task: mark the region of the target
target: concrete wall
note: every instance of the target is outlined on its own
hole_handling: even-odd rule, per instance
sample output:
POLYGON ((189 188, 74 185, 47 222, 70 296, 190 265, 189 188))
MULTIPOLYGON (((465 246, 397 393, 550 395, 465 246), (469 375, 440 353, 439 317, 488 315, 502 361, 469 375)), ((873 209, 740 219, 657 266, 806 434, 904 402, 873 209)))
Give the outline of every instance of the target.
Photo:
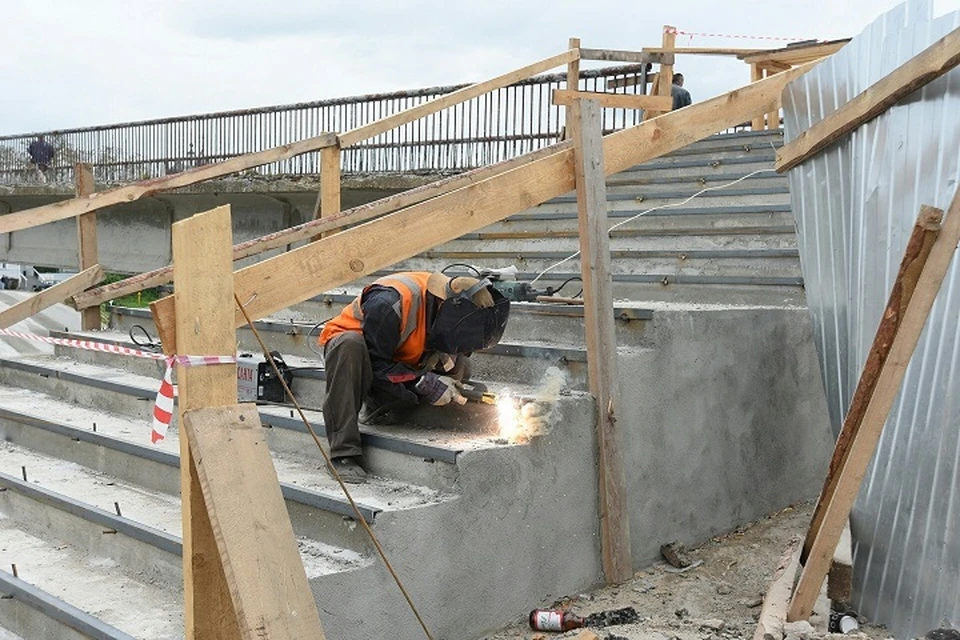
POLYGON ((803 308, 728 308, 703 306, 685 309, 656 309, 644 336, 654 348, 640 353, 621 348, 620 363, 622 419, 630 500, 634 563, 639 569, 659 556, 659 545, 676 539, 687 544, 699 544, 715 535, 801 500, 817 497, 832 450, 827 411, 808 312, 803 308))
MULTIPOLYGON (((101 263, 108 272, 137 273, 165 266, 171 263, 171 223, 227 203, 232 207, 235 243, 277 231, 312 219, 317 195, 315 191, 274 190, 242 191, 238 185, 227 182, 206 184, 203 191, 167 193, 104 209, 98 214, 98 246, 101 263)), ((78 265, 76 224, 72 218, 0 236, 0 260, 41 266, 71 269, 78 265)), ((14 192, 0 195, 0 214, 20 211, 66 199, 68 195, 58 188, 35 189, 36 193, 14 192)), ((364 189, 343 190, 342 205, 344 209, 396 193, 395 189, 364 189)))

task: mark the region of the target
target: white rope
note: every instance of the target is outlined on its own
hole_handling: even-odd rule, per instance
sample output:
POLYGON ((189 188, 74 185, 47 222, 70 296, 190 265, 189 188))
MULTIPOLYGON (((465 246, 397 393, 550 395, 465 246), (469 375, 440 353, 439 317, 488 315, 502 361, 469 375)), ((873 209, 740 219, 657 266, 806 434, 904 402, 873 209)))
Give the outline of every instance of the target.
MULTIPOLYGON (((657 210, 675 207, 683 206, 704 193, 711 191, 724 189, 734 185, 758 174, 775 171, 775 169, 760 169, 747 174, 731 182, 720 185, 705 188, 692 195, 683 201, 661 205, 648 209, 615 224, 608 229, 608 234, 617 228, 649 213, 657 210)), ((535 283, 547 273, 559 266, 575 258, 580 255, 580 251, 578 251, 556 263, 548 267, 540 273, 531 281, 531 285, 535 283)))

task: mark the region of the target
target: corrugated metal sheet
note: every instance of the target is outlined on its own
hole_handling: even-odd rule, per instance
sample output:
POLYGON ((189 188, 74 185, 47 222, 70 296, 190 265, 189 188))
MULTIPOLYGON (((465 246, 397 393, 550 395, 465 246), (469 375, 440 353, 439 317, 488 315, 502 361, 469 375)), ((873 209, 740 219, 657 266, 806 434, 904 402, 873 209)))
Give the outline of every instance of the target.
MULTIPOLYGON (((960 183, 960 69, 933 82, 790 173, 791 194, 798 227, 801 258, 833 428, 838 432, 867 354, 912 227, 923 203, 947 209, 960 183)), ((871 619, 885 624, 899 637, 915 637, 941 626, 960 627, 960 320, 960 261, 954 259, 913 358, 853 512, 855 607, 871 619)), ((933 20, 931 1, 908 1, 878 19, 838 53, 786 89, 784 96, 785 135, 787 142, 959 25, 960 11, 933 20)))

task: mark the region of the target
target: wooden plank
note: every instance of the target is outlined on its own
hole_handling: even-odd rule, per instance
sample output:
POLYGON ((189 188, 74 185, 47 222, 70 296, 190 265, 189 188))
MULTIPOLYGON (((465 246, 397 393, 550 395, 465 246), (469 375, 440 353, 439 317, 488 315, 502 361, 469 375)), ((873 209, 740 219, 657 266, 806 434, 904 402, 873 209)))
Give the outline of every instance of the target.
POLYGON ((847 462, 840 472, 835 490, 825 508, 822 524, 812 546, 788 611, 788 621, 809 618, 843 528, 848 518, 891 408, 898 394, 906 370, 960 239, 960 190, 958 190, 946 215, 942 230, 932 248, 919 276, 912 296, 902 312, 902 319, 865 410, 859 431, 851 442, 847 462))
MULTIPOLYGON (((369 203, 361 205, 325 219, 311 221, 234 245, 234 261, 307 239, 323 232, 366 221, 456 190, 506 172, 529 162, 572 147, 572 142, 563 142, 508 160, 453 176, 369 203)), ((128 294, 169 283, 174 278, 171 265, 140 274, 81 293, 74 297, 74 307, 82 309, 128 294)))
MULTIPOLYGON (((767 130, 778 130, 780 127, 780 116, 779 112, 780 108, 780 100, 778 99, 771 107, 766 116, 767 126, 767 130)), ((779 72, 766 68, 765 70, 767 77, 771 77, 775 75, 779 72)))
MULTIPOLYGON (((750 65, 751 73, 751 82, 757 82, 763 78, 763 73, 759 66, 755 63, 750 65)), ((762 115, 752 119, 751 124, 751 129, 754 131, 759 131, 764 129, 764 119, 762 115)))
POLYGON ((851 40, 848 39, 799 46, 795 46, 763 51, 746 55, 740 59, 749 64, 773 61, 794 65, 803 64, 832 55, 838 51, 851 40))
MULTIPOLYGON (((232 262, 230 247, 232 234, 229 205, 204 212, 172 225, 172 245, 174 264, 176 319, 176 338, 185 355, 236 355, 236 333, 232 322, 235 305, 231 278, 232 262)), ((241 636, 212 525, 203 496, 196 462, 187 437, 180 437, 180 450, 185 628, 188 640, 234 640, 241 636)), ((194 409, 234 405, 236 401, 236 366, 214 365, 195 367, 178 367, 177 371, 180 418, 180 424, 184 424, 184 414, 194 409)), ((173 354, 172 342, 162 344, 166 353, 173 354)))
MULTIPOLYGON (((339 147, 328 147, 320 150, 321 170, 321 183, 313 219, 319 219, 323 217, 331 217, 341 212, 341 151, 339 147)), ((321 238, 323 234, 317 234, 310 239, 314 240, 321 238)))
POLYGON ((641 52, 620 50, 600 49, 580 48, 580 58, 586 60, 592 60, 611 61, 633 63, 656 63, 661 64, 668 63, 672 64, 674 60, 672 51, 652 50, 645 49, 641 52))
POLYGON ((281 160, 336 144, 336 134, 325 133, 318 136, 261 151, 243 155, 218 163, 212 163, 167 176, 136 182, 129 185, 94 193, 86 197, 70 199, 9 214, 0 217, 0 233, 7 233, 74 217, 110 206, 136 200, 147 195, 178 188, 221 177, 281 160))
POLYGON ((753 636, 754 640, 782 640, 784 636, 783 629, 786 619, 786 613, 799 564, 800 546, 800 538, 791 539, 779 562, 765 596, 755 632, 753 636))
POLYGON ((850 603, 852 596, 852 539, 849 521, 845 524, 833 557, 828 575, 827 597, 835 603, 850 603))
MULTIPOLYGON (((580 65, 580 60, 579 58, 568 63, 566 89, 569 91, 579 91, 580 65), (570 78, 575 78, 572 82, 570 78)), ((564 114, 564 118, 563 139, 571 140, 574 136, 573 128, 578 124, 572 116, 571 110, 569 105, 565 105, 564 114)), ((568 42, 568 49, 580 51, 580 46, 581 42, 579 38, 570 38, 568 42)))
POLYGON ((852 442, 861 427, 864 415, 900 327, 906 308, 914 293, 920 273, 940 232, 943 210, 924 205, 921 209, 906 246, 901 263, 860 377, 835 446, 821 493, 815 508, 803 547, 801 562, 806 563, 808 555, 821 526, 826 508, 835 492, 841 471, 847 463, 852 442))
POLYGON ((680 54, 697 55, 741 56, 770 52, 770 49, 743 48, 701 47, 674 47, 670 48, 662 47, 646 47, 642 48, 642 53, 682 55, 680 54))
POLYGON ((595 100, 576 100, 571 107, 573 117, 579 123, 575 128, 575 175, 577 195, 585 326, 585 343, 587 352, 589 388, 597 403, 598 485, 600 516, 600 539, 604 573, 608 584, 622 583, 633 576, 626 481, 623 460, 623 438, 617 421, 620 410, 617 347, 614 319, 610 311, 613 307, 606 192, 600 103, 595 100))
POLYGON ((77 274, 72 276, 61 282, 16 303, 0 312, 0 327, 5 329, 53 305, 64 301, 76 293, 85 289, 104 279, 104 273, 100 265, 94 265, 77 274))
MULTIPOLYGON (((660 66, 657 82, 652 86, 656 89, 652 93, 658 96, 671 97, 671 110, 672 108, 672 101, 673 63, 665 63, 660 66)), ((668 24, 663 27, 662 42, 662 49, 665 50, 675 49, 676 29, 668 24)), ((647 110, 644 114, 644 120, 652 119, 669 110, 662 111, 656 110, 647 110)))
MULTIPOLYGON (((91 212, 77 216, 78 256, 78 264, 81 271, 99 264, 97 237, 97 212, 91 212)), ((88 164, 80 163, 75 163, 75 197, 82 197, 87 196, 95 192, 95 185, 92 167, 88 164)), ((82 330, 101 330, 101 319, 99 306, 80 310, 82 330)))
POLYGON ((570 50, 486 81, 469 86, 397 113, 377 121, 340 134, 339 139, 341 148, 346 148, 352 145, 428 115, 487 93, 507 86, 562 65, 579 58, 579 50, 570 50))
POLYGON ((780 149, 777 154, 776 171, 782 172, 794 167, 816 154, 840 138, 881 114, 907 96, 960 64, 960 27, 931 45, 832 113, 812 126, 780 149))
POLYGON ((553 89, 553 103, 558 105, 569 106, 578 98, 597 100, 603 108, 651 109, 661 111, 669 111, 672 107, 672 98, 667 96, 657 96, 588 92, 575 92, 564 89, 553 89))
POLYGON ((186 411, 182 422, 194 459, 199 481, 238 621, 240 636, 243 640, 313 638, 321 640, 325 637, 266 441, 256 405, 246 404, 186 411))
MULTIPOLYGON (((254 320, 368 274, 569 191, 574 188, 572 150, 566 149, 521 165, 496 176, 269 259, 235 273, 236 290, 254 320)), ((604 137, 605 172, 609 175, 685 146, 765 112, 769 104, 778 99, 784 85, 810 69, 809 64, 761 81, 604 137)), ((164 340, 175 341, 173 301, 167 298, 153 303, 155 323, 164 340)), ((245 321, 237 315, 238 327, 245 321)))

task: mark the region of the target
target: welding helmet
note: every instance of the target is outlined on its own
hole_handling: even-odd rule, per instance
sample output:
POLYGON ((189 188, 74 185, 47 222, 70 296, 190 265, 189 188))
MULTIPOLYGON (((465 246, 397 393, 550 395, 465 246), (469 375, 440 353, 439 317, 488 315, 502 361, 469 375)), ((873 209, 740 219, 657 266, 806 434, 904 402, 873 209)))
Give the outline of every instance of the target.
POLYGON ((485 279, 465 278, 450 278, 441 274, 433 274, 428 281, 428 290, 442 300, 427 333, 427 348, 450 354, 469 353, 496 345, 503 336, 509 315, 510 302, 485 279))

